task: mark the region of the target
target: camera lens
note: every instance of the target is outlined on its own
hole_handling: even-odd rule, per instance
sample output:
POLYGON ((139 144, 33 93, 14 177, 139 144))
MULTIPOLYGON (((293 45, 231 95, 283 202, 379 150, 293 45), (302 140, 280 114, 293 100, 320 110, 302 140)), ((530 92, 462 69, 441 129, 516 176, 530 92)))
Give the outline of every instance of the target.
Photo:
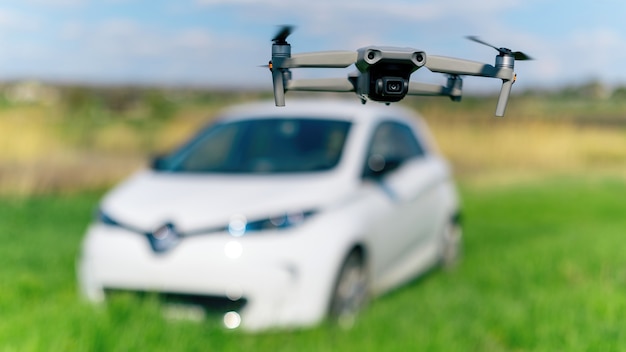
POLYGON ((402 91, 403 89, 403 82, 400 80, 387 80, 385 90, 388 93, 398 93, 402 91))
POLYGON ((375 100, 389 102, 398 101, 404 97, 407 93, 408 89, 408 80, 401 77, 381 77, 375 81, 375 85, 371 88, 374 88, 372 92, 370 92, 370 97, 375 96, 375 100))
POLYGON ((400 78, 388 78, 386 79, 385 80, 385 88, 384 90, 386 94, 400 94, 404 93, 404 80, 400 78))

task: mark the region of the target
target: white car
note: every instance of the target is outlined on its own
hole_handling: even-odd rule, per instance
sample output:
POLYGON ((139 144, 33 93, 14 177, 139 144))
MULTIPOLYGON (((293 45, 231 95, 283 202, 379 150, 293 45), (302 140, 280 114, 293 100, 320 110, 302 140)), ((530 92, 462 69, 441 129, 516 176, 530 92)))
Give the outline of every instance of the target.
POLYGON ((455 262, 460 248, 459 202, 448 164, 438 152, 424 122, 412 112, 394 106, 323 100, 319 101, 290 101, 287 107, 276 108, 272 103, 258 103, 232 109, 180 148, 154 162, 151 169, 140 171, 107 194, 101 202, 97 219, 88 228, 77 267, 81 290, 92 301, 102 301, 111 289, 186 295, 233 303, 223 317, 228 328, 258 329, 313 325, 327 317, 349 323, 368 297, 376 296, 408 281, 437 264, 455 262))

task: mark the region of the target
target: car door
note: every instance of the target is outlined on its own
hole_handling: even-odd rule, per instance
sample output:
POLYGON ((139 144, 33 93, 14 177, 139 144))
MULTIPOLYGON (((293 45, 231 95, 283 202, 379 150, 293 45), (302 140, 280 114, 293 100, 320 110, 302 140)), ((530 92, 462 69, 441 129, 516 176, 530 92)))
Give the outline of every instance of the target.
POLYGON ((443 173, 438 172, 437 158, 431 157, 424 148, 411 127, 403 122, 390 120, 380 123, 374 131, 367 154, 364 170, 365 182, 373 182, 391 203, 390 209, 373 228, 371 241, 377 256, 373 275, 389 285, 408 279, 424 263, 420 256, 424 256, 435 240, 437 223, 441 217, 440 211, 441 207, 438 187, 443 173))

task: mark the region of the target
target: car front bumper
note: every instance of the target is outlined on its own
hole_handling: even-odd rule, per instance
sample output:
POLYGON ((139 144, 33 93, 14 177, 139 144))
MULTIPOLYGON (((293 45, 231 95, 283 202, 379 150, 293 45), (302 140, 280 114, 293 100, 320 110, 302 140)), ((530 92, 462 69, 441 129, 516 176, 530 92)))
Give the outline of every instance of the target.
POLYGON ((319 256, 310 255, 312 248, 304 246, 308 250, 299 254, 296 238, 307 234, 266 234, 236 237, 224 232, 184 238, 177 246, 164 253, 154 253, 146 237, 119 227, 95 223, 88 229, 77 268, 79 281, 82 292, 90 301, 103 301, 107 289, 205 295, 229 298, 234 301, 244 299, 246 303, 238 314, 241 318, 241 327, 248 330, 255 330, 278 326, 311 325, 322 319, 326 313, 329 292, 334 270, 332 260, 324 264, 319 262, 319 256))

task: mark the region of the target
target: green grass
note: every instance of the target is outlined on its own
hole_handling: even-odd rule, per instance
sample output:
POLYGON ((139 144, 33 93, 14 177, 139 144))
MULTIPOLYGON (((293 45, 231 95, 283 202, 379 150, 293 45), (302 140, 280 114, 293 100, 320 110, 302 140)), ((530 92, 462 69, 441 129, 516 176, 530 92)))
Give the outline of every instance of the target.
POLYGON ((97 192, 4 199, 0 203, 0 351, 150 351, 154 350, 249 351, 609 351, 626 347, 626 333, 622 325, 626 318, 626 258, 623 247, 626 224, 626 185, 623 180, 571 177, 549 179, 493 188, 466 185, 461 188, 464 201, 466 242, 464 259, 459 267, 449 272, 436 270, 408 285, 374 301, 351 330, 342 330, 326 324, 311 329, 253 334, 225 330, 213 319, 202 323, 163 319, 156 299, 120 295, 105 306, 95 307, 81 301, 77 295, 74 266, 81 238, 99 197, 97 192))

